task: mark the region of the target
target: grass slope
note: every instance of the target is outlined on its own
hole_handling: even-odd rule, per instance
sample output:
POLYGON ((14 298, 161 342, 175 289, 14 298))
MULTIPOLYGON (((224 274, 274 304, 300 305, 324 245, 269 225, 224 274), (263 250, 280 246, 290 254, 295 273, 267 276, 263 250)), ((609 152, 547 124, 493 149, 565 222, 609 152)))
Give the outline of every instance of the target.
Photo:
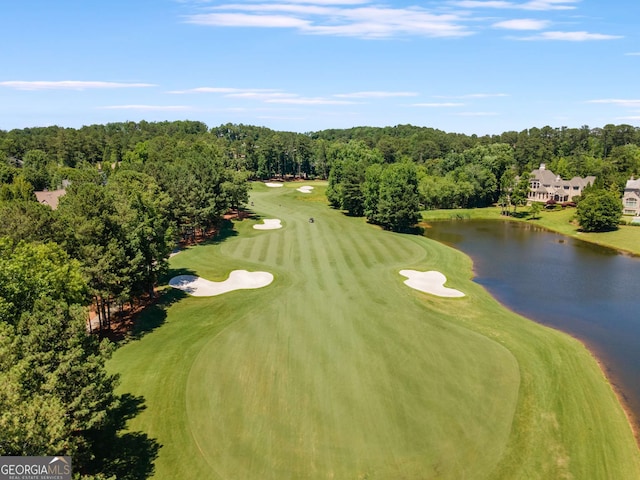
POLYGON ((259 232, 251 228, 256 219, 234 223, 239 235, 185 251, 171 260, 175 272, 197 274, 211 280, 223 280, 233 269, 266 270, 276 275, 273 284, 263 289, 232 292, 219 297, 193 298, 174 291, 165 296, 166 308, 148 313, 144 320, 153 330, 117 350, 109 367, 122 374, 122 390, 146 397, 147 410, 131 422, 131 428, 145 431, 164 445, 156 464, 156 478, 267 479, 459 479, 640 478, 640 462, 633 436, 615 397, 594 360, 579 342, 508 312, 471 280, 471 263, 463 254, 422 237, 388 233, 327 208, 321 183, 311 195, 295 192, 295 184, 274 190, 257 183, 252 194, 255 210, 268 218, 281 218, 283 229, 259 232), (442 299, 406 288, 399 269, 439 270, 448 277, 447 285, 467 293, 464 299, 442 299))

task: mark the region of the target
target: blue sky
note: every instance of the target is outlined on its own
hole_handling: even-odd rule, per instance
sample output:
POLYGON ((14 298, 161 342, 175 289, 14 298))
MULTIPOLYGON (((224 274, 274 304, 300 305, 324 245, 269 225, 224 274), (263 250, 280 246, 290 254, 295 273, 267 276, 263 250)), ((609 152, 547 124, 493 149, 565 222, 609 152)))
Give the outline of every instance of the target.
POLYGON ((543 126, 598 127, 611 123, 640 126, 640 2, 633 0, 466 0, 435 1, 403 0, 229 0, 3 0, 0 4, 0 24, 3 38, 0 48, 0 129, 55 125, 70 127, 119 121, 200 120, 213 127, 227 122, 266 126, 278 130, 306 132, 330 128, 411 124, 455 132, 483 135, 543 126))

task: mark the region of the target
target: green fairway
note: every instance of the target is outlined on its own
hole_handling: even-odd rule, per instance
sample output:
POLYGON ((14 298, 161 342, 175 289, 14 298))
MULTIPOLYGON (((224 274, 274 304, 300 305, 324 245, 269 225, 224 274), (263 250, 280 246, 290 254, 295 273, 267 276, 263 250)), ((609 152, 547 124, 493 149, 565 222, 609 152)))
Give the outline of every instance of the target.
POLYGON ((257 218, 234 222, 234 234, 187 250, 171 259, 172 272, 193 274, 215 281, 224 280, 232 270, 268 271, 276 277, 270 286, 254 290, 241 290, 214 297, 190 297, 171 289, 158 307, 141 318, 148 332, 117 350, 109 366, 121 375, 121 391, 145 396, 147 409, 129 423, 131 430, 142 430, 163 444, 155 466, 157 479, 281 480, 286 479, 640 479, 640 456, 626 418, 596 362, 581 344, 566 335, 538 325, 507 311, 471 280, 471 261, 459 252, 422 237, 386 232, 329 208, 324 197, 325 184, 318 182, 312 194, 296 192, 297 183, 274 189, 256 183, 251 196, 257 218), (463 291, 466 298, 439 298, 408 288, 399 272, 403 269, 436 270, 447 275, 447 286, 463 291), (282 219, 283 229, 258 231, 251 227, 266 218, 282 219))

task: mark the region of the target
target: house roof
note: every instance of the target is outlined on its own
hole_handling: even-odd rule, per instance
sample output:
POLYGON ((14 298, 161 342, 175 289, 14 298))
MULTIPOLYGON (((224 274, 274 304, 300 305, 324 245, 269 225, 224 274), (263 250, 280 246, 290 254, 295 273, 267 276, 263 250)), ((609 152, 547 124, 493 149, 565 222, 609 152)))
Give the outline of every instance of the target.
POLYGON ((59 198, 67 192, 63 189, 58 190, 48 191, 38 191, 34 192, 37 199, 39 203, 49 205, 54 211, 57 207, 59 202, 59 198))
POLYGON ((640 190, 640 179, 635 179, 635 180, 632 178, 626 182, 625 190, 640 190))
POLYGON ((542 164, 541 168, 533 170, 531 174, 532 179, 539 181, 544 186, 558 189, 566 186, 582 188, 589 184, 593 184, 595 180, 595 176, 588 176, 583 178, 581 177, 575 176, 570 180, 564 180, 558 175, 547 169, 542 164))

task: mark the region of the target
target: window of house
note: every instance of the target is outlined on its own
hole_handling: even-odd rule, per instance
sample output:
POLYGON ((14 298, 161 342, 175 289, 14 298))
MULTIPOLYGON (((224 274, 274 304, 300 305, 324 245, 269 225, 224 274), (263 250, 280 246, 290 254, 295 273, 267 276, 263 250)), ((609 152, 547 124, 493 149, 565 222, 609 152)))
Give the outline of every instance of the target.
POLYGON ((625 201, 625 207, 629 207, 634 208, 637 206, 637 199, 633 198, 626 198, 625 201))

